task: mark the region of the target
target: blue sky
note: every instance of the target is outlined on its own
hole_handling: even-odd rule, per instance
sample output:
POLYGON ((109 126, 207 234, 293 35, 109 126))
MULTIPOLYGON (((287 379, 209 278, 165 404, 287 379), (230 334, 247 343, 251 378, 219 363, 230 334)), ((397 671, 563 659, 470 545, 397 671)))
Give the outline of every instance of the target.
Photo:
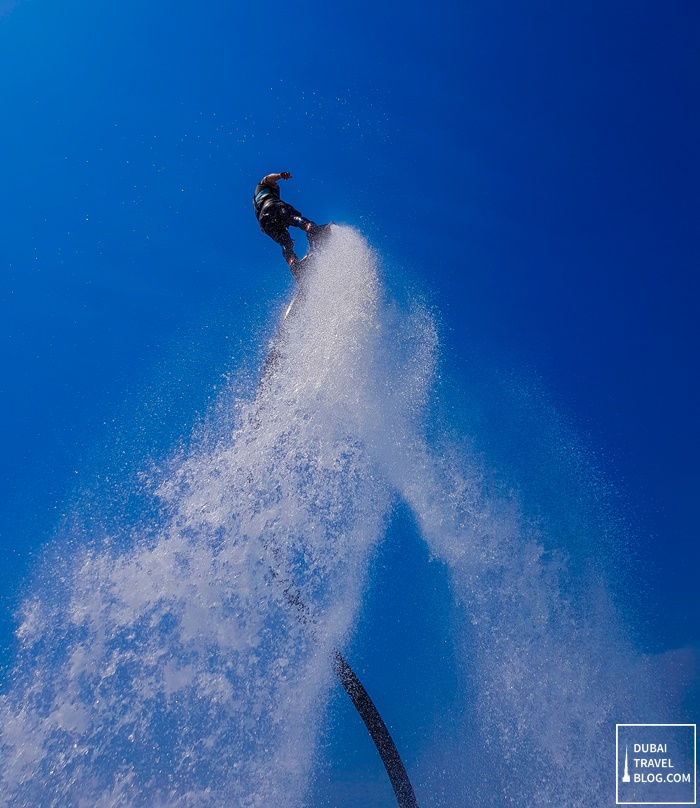
MULTIPOLYGON (((256 356, 268 313, 290 291, 290 279, 277 247, 258 231, 250 206, 251 189, 267 171, 292 171, 284 195, 311 219, 343 221, 361 229, 384 256, 388 281, 425 296, 440 314, 444 365, 468 388, 474 367, 499 367, 492 390, 531 384, 579 435, 610 483, 642 583, 636 596, 655 605, 640 617, 642 645, 650 651, 699 646, 698 586, 698 291, 700 187, 700 10, 695 2, 537 4, 482 2, 385 5, 360 2, 349 6, 161 2, 105 4, 20 0, 0 4, 0 184, 2 192, 2 399, 6 432, 2 461, 0 661, 10 658, 12 615, 31 562, 81 491, 101 486, 106 476, 127 481, 146 457, 164 455, 202 414, 225 373, 256 356)), ((498 435, 493 407, 492 422, 476 442, 527 491, 530 447, 514 458, 498 435)))

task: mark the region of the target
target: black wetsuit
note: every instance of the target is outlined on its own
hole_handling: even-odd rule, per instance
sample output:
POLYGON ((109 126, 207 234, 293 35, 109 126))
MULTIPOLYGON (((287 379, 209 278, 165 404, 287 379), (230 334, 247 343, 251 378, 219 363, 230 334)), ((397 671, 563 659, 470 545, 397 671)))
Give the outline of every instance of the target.
POLYGON ((280 199, 280 189, 277 183, 266 184, 261 181, 256 187, 253 202, 260 229, 282 247, 284 258, 293 269, 298 260, 293 249, 294 242, 287 229, 292 226, 297 227, 309 233, 315 227, 314 223, 304 217, 292 206, 280 199))

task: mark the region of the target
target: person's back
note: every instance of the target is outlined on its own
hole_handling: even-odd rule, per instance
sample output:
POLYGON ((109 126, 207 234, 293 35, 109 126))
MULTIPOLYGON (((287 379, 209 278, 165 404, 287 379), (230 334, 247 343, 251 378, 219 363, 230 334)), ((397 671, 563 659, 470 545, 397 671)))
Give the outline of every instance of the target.
POLYGON ((280 200, 280 188, 277 182, 269 179, 278 175, 271 174, 265 177, 260 181, 256 187, 253 199, 253 204, 258 220, 262 210, 266 203, 275 200, 280 200))

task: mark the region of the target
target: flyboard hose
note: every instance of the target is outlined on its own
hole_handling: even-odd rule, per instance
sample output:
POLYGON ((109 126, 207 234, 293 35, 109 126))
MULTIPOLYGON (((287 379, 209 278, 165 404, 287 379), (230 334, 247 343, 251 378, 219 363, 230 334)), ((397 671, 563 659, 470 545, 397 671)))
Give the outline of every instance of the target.
MULTIPOLYGON (((386 770, 396 797, 399 808, 418 808, 416 797, 402 759, 386 725, 372 700, 360 680, 339 650, 335 649, 333 653, 332 665, 334 673, 360 715, 374 743, 386 770)), ((279 571, 281 559, 275 558, 275 566, 269 566, 273 579, 282 585, 285 599, 297 612, 298 619, 305 625, 314 621, 309 609, 301 599, 299 591, 288 577, 282 577, 279 571)), ((264 366, 261 384, 275 371, 279 361, 279 350, 274 339, 264 366)), ((300 289, 294 296, 283 317, 281 325, 282 330, 295 305, 300 289)), ((277 555, 272 548, 273 557, 277 555)))
MULTIPOLYGON (((334 673, 361 717, 374 743, 386 770, 396 797, 399 808, 419 808, 411 782, 400 755, 387 727, 375 705, 358 677, 338 649, 332 651, 332 665, 334 673)), ((295 609, 299 620, 304 625, 313 624, 314 620, 307 605, 302 601, 299 591, 288 578, 281 577, 278 568, 270 566, 270 570, 273 580, 284 586, 283 594, 287 603, 295 609)))
POLYGON ((334 650, 333 671, 353 703, 369 732, 385 767, 395 794, 399 808, 419 808, 413 789, 399 753, 386 725, 360 680, 339 651, 334 650))

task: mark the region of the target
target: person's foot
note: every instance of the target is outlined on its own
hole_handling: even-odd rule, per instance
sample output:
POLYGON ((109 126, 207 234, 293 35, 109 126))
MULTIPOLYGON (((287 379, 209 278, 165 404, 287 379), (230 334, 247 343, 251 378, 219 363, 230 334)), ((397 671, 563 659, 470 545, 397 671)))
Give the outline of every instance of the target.
POLYGON ((318 245, 330 232, 331 224, 317 225, 314 223, 310 223, 306 229, 307 235, 309 242, 312 246, 318 245))

